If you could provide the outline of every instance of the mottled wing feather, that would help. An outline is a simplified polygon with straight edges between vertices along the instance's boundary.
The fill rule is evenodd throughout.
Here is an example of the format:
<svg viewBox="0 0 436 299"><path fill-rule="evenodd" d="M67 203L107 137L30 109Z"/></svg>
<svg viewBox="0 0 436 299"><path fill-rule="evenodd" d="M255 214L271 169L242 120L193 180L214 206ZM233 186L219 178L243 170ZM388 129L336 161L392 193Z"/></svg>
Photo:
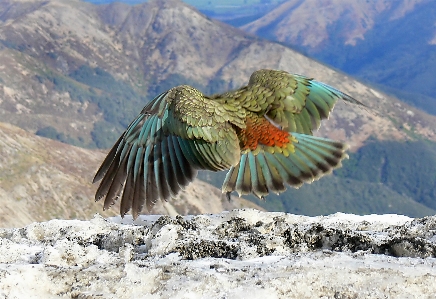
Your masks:
<svg viewBox="0 0 436 299"><path fill-rule="evenodd" d="M145 204L149 210L160 199L166 200L175 196L196 177L197 169L203 169L216 170L227 169L238 163L240 155L237 137L230 125L224 111L209 99L205 98L198 90L185 86L179 86L159 95L145 107L138 116L129 126L110 151L97 172L93 182L101 181L95 197L96 201L104 197L104 209L109 208L117 199L121 198L120 212L123 217L131 208L134 219L138 216Z"/></svg>
<svg viewBox="0 0 436 299"><path fill-rule="evenodd" d="M304 76L289 73L284 71L268 70L260 70L253 73L248 84L245 88L245 94L257 93L255 99L260 99L260 104L265 110L266 116L285 130L292 132L302 133L311 135L313 130L318 130L322 119L326 119L329 115L338 99L365 107L363 104L342 92L328 85ZM247 99L243 99L249 103L253 102L253 100Z"/></svg>

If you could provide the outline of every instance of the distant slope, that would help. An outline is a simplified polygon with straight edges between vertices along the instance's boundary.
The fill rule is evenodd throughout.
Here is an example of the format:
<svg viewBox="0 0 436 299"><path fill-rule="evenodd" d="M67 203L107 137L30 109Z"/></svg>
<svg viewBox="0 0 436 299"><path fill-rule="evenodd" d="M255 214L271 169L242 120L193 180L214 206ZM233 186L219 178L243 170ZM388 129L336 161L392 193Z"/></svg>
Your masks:
<svg viewBox="0 0 436 299"><path fill-rule="evenodd" d="M371 1L338 0L323 2L312 0L300 1L290 0L258 19L241 27L246 31L271 40L282 42L306 53L310 56L358 77L390 88L386 90L432 114L436 114L436 82L433 77L436 66L436 31L435 26L436 2L427 0L412 0L390 1L379 0Z"/></svg>
<svg viewBox="0 0 436 299"><path fill-rule="evenodd" d="M118 204L107 211L103 211L101 202L95 203L93 198L97 185L91 185L92 177L104 157L104 153L76 147L37 136L11 125L0 122L0 227L23 226L35 221L46 221L54 218L63 219L90 219L96 212L106 216L119 215L119 208ZM226 210L247 207L262 209L251 202L236 197L229 202L225 197L221 195L221 191L206 183L196 180L175 200L163 204L160 201L151 213L162 214L183 214L217 213Z"/></svg>

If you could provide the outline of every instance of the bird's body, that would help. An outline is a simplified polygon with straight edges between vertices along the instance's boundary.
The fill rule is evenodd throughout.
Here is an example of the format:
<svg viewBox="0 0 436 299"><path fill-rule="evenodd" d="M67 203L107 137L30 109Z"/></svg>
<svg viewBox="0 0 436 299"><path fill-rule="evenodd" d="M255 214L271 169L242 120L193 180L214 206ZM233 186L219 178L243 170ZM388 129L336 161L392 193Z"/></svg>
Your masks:
<svg viewBox="0 0 436 299"><path fill-rule="evenodd" d="M120 212L123 217L131 208L135 219L145 204L149 210L159 198L165 200L175 196L196 177L198 169L216 171L229 169L222 189L223 193L237 191L240 195L252 193L261 198L270 192L279 193L286 189L285 183L298 188L303 182L311 182L338 167L345 156L346 145L340 142L312 136L312 131L319 128L321 120L327 118L337 100L341 99L360 105L358 101L329 86L306 77L273 70L259 70L252 74L248 85L234 91L208 97L194 88L184 85L173 88L159 95L146 106L118 140L102 164L93 181L102 180L96 194L96 201L105 196L104 209L109 207L121 196Z"/></svg>

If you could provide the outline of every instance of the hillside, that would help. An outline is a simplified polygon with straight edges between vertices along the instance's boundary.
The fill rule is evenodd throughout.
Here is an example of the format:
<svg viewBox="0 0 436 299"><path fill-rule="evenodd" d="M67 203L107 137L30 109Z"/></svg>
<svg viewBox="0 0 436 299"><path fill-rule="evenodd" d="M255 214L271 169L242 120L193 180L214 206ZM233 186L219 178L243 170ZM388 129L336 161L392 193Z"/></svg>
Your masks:
<svg viewBox="0 0 436 299"><path fill-rule="evenodd" d="M86 146L107 148L148 100L161 91L180 83L192 84L208 92L238 87L246 82L253 71L260 68L282 69L314 77L347 92L378 111L380 115L372 114L355 107L339 105L330 121L325 124L321 134L350 142L353 147L357 147L372 134L383 139L407 139L411 133L436 141L436 118L427 115L354 80L346 75L332 70L284 46L250 37L238 30L208 18L177 0L154 1L136 6L118 3L97 6L76 0L26 1L9 0L0 2L0 39L2 46L0 50L0 62L4 66L0 73L0 114L3 120L44 136Z"/></svg>
<svg viewBox="0 0 436 299"><path fill-rule="evenodd" d="M419 142L436 141L436 117L425 113L358 81L351 77L328 67L282 45L257 38L222 23L209 19L191 7L175 0L153 1L135 6L119 3L98 6L75 0L24 1L8 0L0 2L0 76L0 116L2 121L16 125L32 133L80 146L108 148L149 99L161 91L181 83L191 84L208 93L241 86L247 82L251 73L260 68L281 69L317 78L346 92L372 108L368 111L339 102L329 120L324 122L318 134L347 142L356 156L351 155L350 165L355 165L360 150L373 140L395 142L392 149L402 149L407 141ZM399 192L391 181L397 168L383 167L383 159L377 161L376 168L389 169L388 173L375 181L367 181L357 175L367 170L361 165L345 173L353 178L351 182L346 178L338 176L327 178L303 189L289 191L277 200L272 199L263 204L267 207L310 214L330 212L334 209L351 212L357 213L398 212L415 216L427 215L434 212L434 199L428 203L428 196L412 193L418 185ZM434 154L428 147L416 145L423 156L432 158ZM385 155L382 146L371 148L371 155L379 157ZM219 186L223 181L208 174L201 177ZM98 163L85 171L90 180ZM92 197L92 190L82 196L86 200ZM196 194L197 198L208 197L208 192ZM433 169L434 160L429 158L429 169ZM407 157L405 165L409 165L415 161ZM319 194L327 194L320 205ZM421 177L413 172L407 172L410 177ZM65 217L60 212L49 217ZM363 166L372 165L370 161Z"/></svg>
<svg viewBox="0 0 436 299"><path fill-rule="evenodd" d="M37 136L9 124L0 123L0 227L14 227L26 225L36 221L46 221L52 219L90 219L96 212L106 217L118 215L120 206L116 205L107 211L102 210L103 203L99 202L95 203L93 199L97 186L91 184L92 178L104 156L104 152L84 149ZM261 208L243 199L234 197L229 203L220 190L206 183L196 180L175 200L165 203L159 202L150 214L168 214L173 215L180 214L184 215L189 214L213 213L245 207Z"/></svg>
<svg viewBox="0 0 436 299"><path fill-rule="evenodd" d="M390 1L381 0L369 1L337 0L321 2L314 0L300 1L288 0L275 9L255 20L240 27L245 31L267 39L280 42L302 51L310 56L352 75L377 84L381 88L430 113L436 114L436 83L433 78L436 66L435 47L436 32L435 28L436 2L427 0L412 0Z"/></svg>

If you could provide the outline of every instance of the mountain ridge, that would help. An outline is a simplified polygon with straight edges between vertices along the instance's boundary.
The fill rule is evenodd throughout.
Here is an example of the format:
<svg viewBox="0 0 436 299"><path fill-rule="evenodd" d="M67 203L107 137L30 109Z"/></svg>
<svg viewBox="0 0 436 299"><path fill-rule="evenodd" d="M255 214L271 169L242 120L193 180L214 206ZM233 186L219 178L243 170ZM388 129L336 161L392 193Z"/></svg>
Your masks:
<svg viewBox="0 0 436 299"><path fill-rule="evenodd" d="M377 83L379 87L436 116L436 84L434 83L432 70L436 67L434 51L436 31L434 27L436 8L435 2L427 0L415 0L387 1L383 0L369 1L335 0L321 2L312 0L304 1L289 0L257 19L240 27L245 31L270 40L280 42L295 48L325 63L364 80ZM421 96L429 100L420 100Z"/></svg>
<svg viewBox="0 0 436 299"><path fill-rule="evenodd" d="M88 3L54 0L41 2L36 0L31 3L42 3L37 9L20 14L20 18L12 22L3 20L3 25L0 29L0 39L3 43L1 61L8 67L0 73L0 93L3 97L0 107L0 112L4 120L34 132L49 126L77 141L80 136L82 144L93 144L92 136L102 135L97 129L104 128L114 141L116 137L149 99L163 89L182 83L187 83L206 90L215 91L238 87L246 82L253 71L262 68L282 69L316 78L348 93L386 116L372 115L351 106L345 108L339 104L331 119L323 127L320 134L344 140L348 138L353 148L360 146L371 134L381 138L392 138L409 139L411 134L397 125L406 123L416 134L432 140L436 140L436 119L423 113L356 81L344 74L330 69L286 47L243 34L239 30L210 19L178 1L154 1L135 6L134 13L129 5L115 4L94 6ZM106 80L105 86L93 85L93 78ZM337 125L354 123L359 125L353 128L348 125L348 132ZM15 2L10 0L2 4L4 9ZM102 147L109 147L111 142L101 142ZM137 22L143 25L134 30ZM105 16L106 23L101 20L101 15ZM120 85L114 91L111 86ZM107 130L107 126L114 126L112 130ZM31 27L27 24L38 24Z"/></svg>

